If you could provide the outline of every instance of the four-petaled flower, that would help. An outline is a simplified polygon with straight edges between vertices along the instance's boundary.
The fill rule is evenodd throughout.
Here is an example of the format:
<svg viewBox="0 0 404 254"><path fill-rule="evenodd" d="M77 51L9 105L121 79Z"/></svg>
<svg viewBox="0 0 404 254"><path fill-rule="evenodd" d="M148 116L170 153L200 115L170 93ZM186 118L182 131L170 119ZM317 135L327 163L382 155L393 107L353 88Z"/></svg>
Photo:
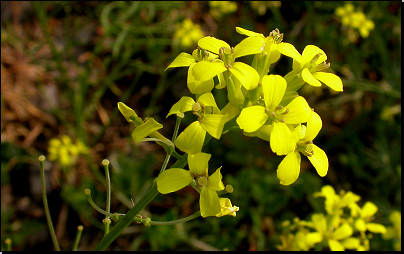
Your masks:
<svg viewBox="0 0 404 254"><path fill-rule="evenodd" d="M176 114L181 117L184 117L184 112L191 111L191 110L198 116L198 120L190 124L177 138L174 143L176 147L185 152L191 154L195 154L201 151L207 131L213 138L220 139L224 125L227 120L227 115L222 115L216 104L215 100L212 94L210 93L205 93L199 96L199 97L196 103L192 98L184 96L175 104L171 108L167 116L174 114Z"/></svg>
<svg viewBox="0 0 404 254"><path fill-rule="evenodd" d="M294 130L293 125L307 122L311 117L312 111L304 98L300 96L296 98L284 107L279 104L282 99L286 89L287 84L284 78L278 75L265 75L262 80L263 93L264 101L264 105L255 105L244 108L240 114L236 121L241 129L248 134L259 137L260 138L269 141L272 151L279 155L287 155L295 149L298 136Z"/></svg>
<svg viewBox="0 0 404 254"><path fill-rule="evenodd" d="M226 205L226 200L220 201L217 192L218 191L224 190L224 185L222 181L222 175L220 171L221 167L216 170L212 175L208 176L208 162L211 156L210 154L202 153L198 153L193 155L188 154L188 164L189 170L178 168L171 168L162 172L156 179L158 191L163 194L174 192L183 188L190 184L194 181L197 188L200 188L200 209L202 217L215 216L220 215L233 215L238 208L231 208L231 203ZM231 212L226 212L226 209L231 209L227 211L234 210Z"/></svg>
<svg viewBox="0 0 404 254"><path fill-rule="evenodd" d="M203 49L207 50L219 56L220 59L210 60L204 60L197 63L193 66L192 74L196 80L201 81L209 80L227 70L248 90L254 89L258 84L259 80L259 76L256 70L247 64L240 62L235 62L236 58L248 55L260 53L263 49L264 43L257 37L247 37L233 48L229 47L231 46L224 41L208 36L198 40L198 46Z"/></svg>
<svg viewBox="0 0 404 254"><path fill-rule="evenodd" d="M307 156L310 161L315 168L318 174L323 177L327 174L328 168L328 159L326 153L320 148L314 144L312 140L316 137L320 130L322 126L322 122L320 117L317 113L313 111L311 117L309 121L307 121L307 126L302 125L298 125L295 130L299 135L300 139L296 144L296 148L290 153L286 155L286 156L279 165L277 171L277 175L283 185L287 185L291 184L296 181L298 177L300 172L300 168L301 158L300 153Z"/></svg>

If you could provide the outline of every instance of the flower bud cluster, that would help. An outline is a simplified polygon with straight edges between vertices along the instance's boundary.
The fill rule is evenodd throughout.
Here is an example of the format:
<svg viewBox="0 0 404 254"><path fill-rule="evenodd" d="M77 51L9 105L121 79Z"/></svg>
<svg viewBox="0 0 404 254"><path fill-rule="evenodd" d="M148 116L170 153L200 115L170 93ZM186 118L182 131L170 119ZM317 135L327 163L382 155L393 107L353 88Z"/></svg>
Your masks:
<svg viewBox="0 0 404 254"><path fill-rule="evenodd" d="M374 216L378 210L377 206L370 202L366 202L361 208L357 203L361 197L349 191L336 194L332 186L327 185L322 187L321 192L314 193L314 197L324 197L326 214L320 213L316 213L312 215L311 220L306 221L295 218L292 224L288 221L283 222L284 232L280 237L281 245L276 246L280 250L298 251L302 250L306 251L318 246L323 242L332 251L342 251L347 249L361 251L369 250L369 241L372 235L367 232L375 233L386 234L386 229L383 225L373 222Z"/></svg>

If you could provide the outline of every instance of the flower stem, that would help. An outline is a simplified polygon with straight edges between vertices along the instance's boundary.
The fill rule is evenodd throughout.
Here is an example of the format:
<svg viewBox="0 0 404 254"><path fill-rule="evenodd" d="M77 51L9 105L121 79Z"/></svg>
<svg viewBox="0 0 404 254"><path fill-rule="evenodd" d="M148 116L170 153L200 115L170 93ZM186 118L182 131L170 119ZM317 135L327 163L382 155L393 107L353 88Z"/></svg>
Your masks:
<svg viewBox="0 0 404 254"><path fill-rule="evenodd" d="M83 228L83 226L81 225L77 227L77 231L75 239L73 246L72 251L77 251L79 242L82 234Z"/></svg>
<svg viewBox="0 0 404 254"><path fill-rule="evenodd" d="M49 210L47 198L46 194L45 175L44 168L44 164L45 156L41 155L38 159L40 163L41 182L42 196L43 201L44 205L44 209L47 221L48 226L53 243L55 250L60 251L59 245L57 241L57 240Z"/></svg>
<svg viewBox="0 0 404 254"><path fill-rule="evenodd" d="M104 237L95 248L96 251L105 250L122 232L126 228L132 223L135 217L140 211L144 209L144 207L152 201L158 193L157 189L157 185L155 181L151 187L140 200L136 203L134 207L128 211L128 212L112 229L109 234L105 235Z"/></svg>

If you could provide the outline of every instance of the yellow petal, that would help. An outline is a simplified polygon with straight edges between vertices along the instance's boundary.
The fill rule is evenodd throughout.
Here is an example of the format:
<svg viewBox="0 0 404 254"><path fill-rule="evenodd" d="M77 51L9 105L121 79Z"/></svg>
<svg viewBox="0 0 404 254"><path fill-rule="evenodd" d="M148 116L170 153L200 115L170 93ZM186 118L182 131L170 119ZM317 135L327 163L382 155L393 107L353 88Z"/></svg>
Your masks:
<svg viewBox="0 0 404 254"><path fill-rule="evenodd" d="M248 65L244 63L240 62L234 62L233 67L229 69L229 70L247 90L251 90L257 87L260 78L258 73L255 69Z"/></svg>
<svg viewBox="0 0 404 254"><path fill-rule="evenodd" d="M210 176L209 176L208 180L208 184L205 186L212 190L216 191L220 191L224 189L225 188L223 183L222 180L222 175L220 171L221 167L220 167Z"/></svg>
<svg viewBox="0 0 404 254"><path fill-rule="evenodd" d="M338 240L341 240L351 236L353 233L353 231L351 227L348 223L344 223L332 233L332 237Z"/></svg>
<svg viewBox="0 0 404 254"><path fill-rule="evenodd" d="M188 164L190 171L196 175L203 175L205 172L207 176L208 162L211 157L211 155L206 153L198 153L194 154L189 154L187 160L188 160Z"/></svg>
<svg viewBox="0 0 404 254"><path fill-rule="evenodd" d="M328 243L331 251L344 251L345 249L343 245L336 240L332 239L330 239L329 241L328 239Z"/></svg>
<svg viewBox="0 0 404 254"><path fill-rule="evenodd" d="M196 94L200 94L204 93L209 92L213 89L214 85L214 83L213 79L209 79L204 81L199 81L195 80L194 76L192 75L192 71L195 64L191 64L189 68L188 67L187 86L191 93Z"/></svg>
<svg viewBox="0 0 404 254"><path fill-rule="evenodd" d="M219 140L223 131L224 124L225 124L227 119L227 115L213 114L206 114L201 121L201 125L204 130L208 132L211 136Z"/></svg>
<svg viewBox="0 0 404 254"><path fill-rule="evenodd" d="M305 142L314 140L314 139L322 128L322 121L320 117L317 113L313 111L310 119L307 123L306 131L304 136L301 140L301 142Z"/></svg>
<svg viewBox="0 0 404 254"><path fill-rule="evenodd" d="M248 37L244 39L234 47L234 58L236 58L248 55L261 53L263 49L264 45L264 38L260 37Z"/></svg>
<svg viewBox="0 0 404 254"><path fill-rule="evenodd" d="M357 219L355 222L355 228L360 231L363 232L367 231L366 230L366 224L364 220L360 218L361 219Z"/></svg>
<svg viewBox="0 0 404 254"><path fill-rule="evenodd" d="M132 133L132 137L135 142L135 143L139 142L149 135L151 133L163 127L163 125L157 122L152 118L151 118L141 125L136 127L133 131Z"/></svg>
<svg viewBox="0 0 404 254"><path fill-rule="evenodd" d="M240 128L247 132L253 132L257 130L265 123L268 118L268 116L265 112L265 108L261 106L255 105L257 106L252 106L242 109L242 110L239 116L236 121Z"/></svg>
<svg viewBox="0 0 404 254"><path fill-rule="evenodd" d="M304 81L308 83L308 84L316 87L320 87L321 85L321 84L310 72L307 68L304 68L302 71L302 77Z"/></svg>
<svg viewBox="0 0 404 254"><path fill-rule="evenodd" d="M341 78L336 75L332 73L321 72L317 72L313 74L314 78L319 80L325 84L326 85L333 89L333 90L342 92L343 90L343 86Z"/></svg>
<svg viewBox="0 0 404 254"><path fill-rule="evenodd" d="M309 62L311 62L314 57L318 54L320 53L322 54L318 59L316 62L316 64L318 64L323 62L328 59L325 53L325 52L316 46L312 45L307 45L303 51L302 55L302 59L301 64L304 65Z"/></svg>
<svg viewBox="0 0 404 254"><path fill-rule="evenodd" d="M173 114L182 115L183 118L184 114L184 112L190 111L192 110L192 106L195 102L191 97L183 96L179 101L172 106L169 112L166 117L167 117Z"/></svg>
<svg viewBox="0 0 404 254"><path fill-rule="evenodd" d="M272 129L270 139L270 144L272 151L278 155L285 155L290 153L295 150L296 144L296 138L293 131L293 134L287 124L280 122L273 122L272 125Z"/></svg>
<svg viewBox="0 0 404 254"><path fill-rule="evenodd" d="M160 193L165 194L169 193L174 192L183 188L188 185L192 182L193 178L191 175L190 171L178 168L172 168L162 172L156 179L157 184L157 188Z"/></svg>
<svg viewBox="0 0 404 254"><path fill-rule="evenodd" d="M213 113L216 114L220 113L220 110L219 110L214 98L211 92L207 92L199 96L198 100L197 101L205 106L209 106L213 107Z"/></svg>
<svg viewBox="0 0 404 254"><path fill-rule="evenodd" d="M194 63L196 62L196 61L193 56L187 53L183 52L179 54L173 61L165 70L169 69L167 68L180 67L184 67L189 66Z"/></svg>
<svg viewBox="0 0 404 254"><path fill-rule="evenodd" d="M261 37L264 38L263 34L254 32L240 27L236 27L236 31L240 34L245 35L250 37L255 36Z"/></svg>
<svg viewBox="0 0 404 254"><path fill-rule="evenodd" d="M319 233L324 234L326 233L327 229L327 224L326 219L324 215L325 214L321 214L317 213L319 214L313 214L312 217L312 221L314 225L314 227Z"/></svg>
<svg viewBox="0 0 404 254"><path fill-rule="evenodd" d="M295 182L299 176L300 170L301 157L299 153L300 152L294 151L286 156L279 165L277 171L277 176L280 181L281 185L289 185Z"/></svg>
<svg viewBox="0 0 404 254"><path fill-rule="evenodd" d="M345 248L350 249L356 249L360 246L360 242L358 238L352 237L350 237L346 239L341 242L341 243Z"/></svg>
<svg viewBox="0 0 404 254"><path fill-rule="evenodd" d="M386 227L383 225L375 223L367 223L366 225L368 230L373 233L378 233L385 234L386 232Z"/></svg>
<svg viewBox="0 0 404 254"><path fill-rule="evenodd" d="M315 168L318 174L322 177L323 177L327 174L329 165L327 156L325 152L320 148L314 144L313 145L313 149L314 155L310 157L310 156L307 157Z"/></svg>
<svg viewBox="0 0 404 254"><path fill-rule="evenodd" d="M210 216L214 216L219 213L221 212L221 208L219 199L218 195L216 191L211 190L205 186L201 188L200 201L200 206L201 216L204 218Z"/></svg>
<svg viewBox="0 0 404 254"><path fill-rule="evenodd" d="M282 99L284 95L286 90L287 84L286 80L281 76L277 75L266 75L262 78L263 94L264 98L265 106L270 109L273 109L278 106Z"/></svg>
<svg viewBox="0 0 404 254"><path fill-rule="evenodd" d="M208 61L204 60L197 63L193 66L192 73L196 81L205 81L211 79L220 73L221 73L226 70L222 61L217 59L213 61Z"/></svg>
<svg viewBox="0 0 404 254"><path fill-rule="evenodd" d="M206 134L206 131L202 128L200 123L197 121L195 121L186 128L177 138L174 143L175 143L176 147L180 149L180 150L190 154L195 154L201 151Z"/></svg>
<svg viewBox="0 0 404 254"><path fill-rule="evenodd" d="M311 246L322 241L323 237L323 235L318 232L311 232L313 233L308 233L306 236L306 242Z"/></svg>
<svg viewBox="0 0 404 254"><path fill-rule="evenodd" d="M285 106L283 111L286 111L288 108L290 112L282 116L286 124L296 124L303 123L309 121L312 116L312 110L305 99L301 96L299 96L294 99L286 106Z"/></svg>
<svg viewBox="0 0 404 254"><path fill-rule="evenodd" d="M277 45L277 50L282 54L292 58L293 59L299 62L301 62L301 56L300 54L293 45L289 43L282 42L278 44Z"/></svg>
<svg viewBox="0 0 404 254"><path fill-rule="evenodd" d="M218 55L219 54L219 50L221 47L225 47L230 48L229 43L228 45L225 41L218 39L214 37L206 36L198 41L198 46L203 49L205 49L209 51Z"/></svg>
<svg viewBox="0 0 404 254"><path fill-rule="evenodd" d="M361 215L362 218L369 218L373 216L378 210L377 206L373 204L374 203L367 201L362 208Z"/></svg>

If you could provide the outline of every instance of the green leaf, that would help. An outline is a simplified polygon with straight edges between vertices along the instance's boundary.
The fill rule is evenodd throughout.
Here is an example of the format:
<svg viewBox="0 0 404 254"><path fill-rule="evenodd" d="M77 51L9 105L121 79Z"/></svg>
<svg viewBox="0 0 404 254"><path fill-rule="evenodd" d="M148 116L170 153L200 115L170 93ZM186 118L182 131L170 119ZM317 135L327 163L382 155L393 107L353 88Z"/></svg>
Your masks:
<svg viewBox="0 0 404 254"><path fill-rule="evenodd" d="M196 63L196 61L193 56L187 53L183 52L179 54L173 61L165 70L169 69L167 68L180 67L184 67L189 66L194 63Z"/></svg>
<svg viewBox="0 0 404 254"><path fill-rule="evenodd" d="M186 128L177 138L174 143L175 143L176 147L185 152L189 154L195 154L201 151L206 134L206 131L202 128L200 123L198 122L200 121L195 121Z"/></svg>
<svg viewBox="0 0 404 254"><path fill-rule="evenodd" d="M248 90L254 89L258 85L259 79L259 75L255 69L248 65L244 63L240 62L235 62L232 68L228 69L238 80L241 84L243 86Z"/></svg>
<svg viewBox="0 0 404 254"><path fill-rule="evenodd" d="M225 71L226 69L223 62L222 61L217 59L218 60L210 61L201 61L195 64L192 70L192 74L197 81L203 81L211 79L217 75Z"/></svg>
<svg viewBox="0 0 404 254"><path fill-rule="evenodd" d="M174 192L183 188L190 184L192 182L193 178L191 175L190 171L184 169L176 168L171 168L169 169L164 171L156 178L157 186L158 191L163 194Z"/></svg>
<svg viewBox="0 0 404 254"><path fill-rule="evenodd" d="M247 37L239 43L234 47L234 58L242 57L243 56L261 53L263 49L264 45L264 38L260 37Z"/></svg>
<svg viewBox="0 0 404 254"><path fill-rule="evenodd" d="M280 181L280 184L285 185L289 185L295 182L299 176L300 170L301 157L299 153L300 152L295 151L290 153L282 160L282 161L279 165L277 171L277 176Z"/></svg>
<svg viewBox="0 0 404 254"><path fill-rule="evenodd" d="M150 134L155 131L162 128L164 126L163 125L157 122L152 118L151 118L141 125L136 127L133 131L132 133L132 137L135 142L135 143L139 142L149 135Z"/></svg>
<svg viewBox="0 0 404 254"><path fill-rule="evenodd" d="M221 47L225 47L230 48L229 44L222 40L220 40L214 37L213 37L208 36L203 38L198 41L198 45L200 48L205 49L209 51L218 55L219 54L219 50Z"/></svg>

